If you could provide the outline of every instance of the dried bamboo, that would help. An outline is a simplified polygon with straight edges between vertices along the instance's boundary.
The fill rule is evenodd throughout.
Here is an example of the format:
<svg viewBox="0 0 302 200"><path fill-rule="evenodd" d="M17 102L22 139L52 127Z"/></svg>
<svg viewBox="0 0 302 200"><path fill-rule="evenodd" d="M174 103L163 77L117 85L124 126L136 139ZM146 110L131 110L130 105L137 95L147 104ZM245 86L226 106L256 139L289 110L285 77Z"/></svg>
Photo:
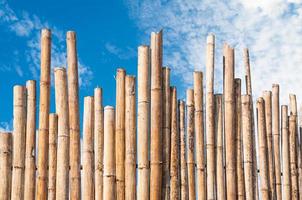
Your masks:
<svg viewBox="0 0 302 200"><path fill-rule="evenodd" d="M148 150L149 145L148 141L150 133L149 130L150 126L149 122L150 116L150 80L149 69L150 71L149 52L150 50L148 46L140 46L138 49L138 75L137 79L138 83L138 101L137 110L138 108L137 115L137 133L138 141L137 145L138 167L138 179L137 200L149 200L149 165Z"/></svg>
<svg viewBox="0 0 302 200"><path fill-rule="evenodd" d="M24 192L24 199L31 200L35 199L35 183L36 167L35 163L36 155L36 83L34 80L30 80L26 82L27 94L27 114L26 121L27 119L26 126L26 139L25 162L25 174L24 187L25 185Z"/></svg>
<svg viewBox="0 0 302 200"><path fill-rule="evenodd" d="M131 200L136 199L136 116L135 118L136 112L136 100L135 81L136 81L134 76L126 76L125 83L125 154L125 171L128 173L125 173L125 200Z"/></svg>
<svg viewBox="0 0 302 200"><path fill-rule="evenodd" d="M56 199L59 200L68 199L69 195L69 190L68 192L69 184L69 119L68 100L67 81L66 72L65 68L55 68L54 75L55 73L55 92L56 112L58 116L58 136L57 153L57 157L56 190Z"/></svg>
<svg viewBox="0 0 302 200"><path fill-rule="evenodd" d="M115 182L116 175L115 154L115 115L114 108L111 106L106 106L104 109L104 160L103 158L104 165L103 186L103 199L108 200L114 200L116 199Z"/></svg>
<svg viewBox="0 0 302 200"><path fill-rule="evenodd" d="M162 116L162 110L163 106L162 101L162 30L158 33L151 32L151 118L150 122L151 126L150 128L151 132L150 159L151 168L150 171L150 192L150 200L156 200L161 198L162 178Z"/></svg>
<svg viewBox="0 0 302 200"><path fill-rule="evenodd" d="M9 200L10 198L11 184L11 174L12 154L12 134L8 132L0 132L0 181L0 199L3 200Z"/></svg>
<svg viewBox="0 0 302 200"><path fill-rule="evenodd" d="M50 98L50 75L51 53L51 31L47 29L42 29L41 34L41 61L40 84L40 95L39 118L39 125L38 148L38 153L37 172L37 176L36 199L41 200L47 200L47 172L48 150L48 138L49 120Z"/></svg>

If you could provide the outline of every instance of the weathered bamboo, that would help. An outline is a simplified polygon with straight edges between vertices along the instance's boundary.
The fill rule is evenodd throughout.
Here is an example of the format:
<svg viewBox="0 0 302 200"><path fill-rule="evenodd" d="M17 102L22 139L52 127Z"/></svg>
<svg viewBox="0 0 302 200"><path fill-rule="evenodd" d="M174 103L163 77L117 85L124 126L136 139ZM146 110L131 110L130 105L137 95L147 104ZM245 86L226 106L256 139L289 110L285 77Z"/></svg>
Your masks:
<svg viewBox="0 0 302 200"><path fill-rule="evenodd" d="M299 127L298 133L299 135L299 145L298 149L299 153L298 151L299 159L298 163L299 165L299 196L301 199L302 195L302 107L300 107L300 116L298 125Z"/></svg>
<svg viewBox="0 0 302 200"><path fill-rule="evenodd" d="M69 148L69 117L68 100L67 81L66 72L65 68L55 68L54 72L55 84L55 92L56 108L56 112L58 116L58 136L57 153L57 157L56 190L56 199L59 200L68 199L69 195Z"/></svg>
<svg viewBox="0 0 302 200"><path fill-rule="evenodd" d="M138 141L137 145L138 167L138 179L137 200L149 200L149 164L148 151L149 143L148 141L150 133L150 126L149 122L150 116L150 77L149 72L150 68L149 55L150 50L148 46L140 46L138 49L138 76L137 74L138 88L137 123L137 133Z"/></svg>
<svg viewBox="0 0 302 200"><path fill-rule="evenodd" d="M170 199L174 200L175 199L180 199L180 185L179 166L180 162L179 157L179 131L178 126L177 105L177 94L176 87L171 87L171 153L170 174L171 178L170 183Z"/></svg>
<svg viewBox="0 0 302 200"><path fill-rule="evenodd" d="M94 93L94 152L95 172L94 177L95 177L94 181L95 185L95 199L98 200L102 200L103 196L103 164L104 132L104 122L103 103L103 99L102 95L103 93L101 88L95 88Z"/></svg>
<svg viewBox="0 0 302 200"><path fill-rule="evenodd" d="M84 106L83 127L83 182L83 194L82 199L87 200L95 199L94 198L94 144L93 146L94 140L94 97L88 96L84 98Z"/></svg>
<svg viewBox="0 0 302 200"><path fill-rule="evenodd" d="M126 71L123 69L119 68L118 70L117 68L116 81L116 113L115 118L116 116L115 131L116 131L115 138L115 143L116 149L115 153L116 163L116 198L118 200L124 200L125 198L125 81Z"/></svg>
<svg viewBox="0 0 302 200"><path fill-rule="evenodd" d="M81 184L80 167L81 163L80 152L80 130L79 107L79 94L78 71L77 51L76 42L76 33L72 31L68 31L66 36L67 48L68 82L68 90L69 112L69 120L70 142L70 199L75 200L80 199L81 195Z"/></svg>
<svg viewBox="0 0 302 200"><path fill-rule="evenodd" d="M24 179L25 157L25 149L26 127L26 87L17 85L19 86L14 86L14 100L13 117L14 115L13 122L13 129L14 127L13 136L13 160L12 182L11 199L14 200L20 199L20 200L24 198Z"/></svg>
<svg viewBox="0 0 302 200"><path fill-rule="evenodd" d="M58 126L58 116L55 114L53 113L49 115L49 161L48 180L48 200L55 200L56 198L56 180L57 160L57 146Z"/></svg>
<svg viewBox="0 0 302 200"><path fill-rule="evenodd" d="M216 143L216 172L217 196L217 200L225 200L225 182L224 163L224 153L223 148L224 144L223 129L223 113L222 106L223 96L220 94L216 94L215 97L215 123Z"/></svg>
<svg viewBox="0 0 302 200"><path fill-rule="evenodd" d="M10 198L11 184L11 179L12 149L12 134L8 132L0 132L0 181L0 199L3 200L9 200Z"/></svg>
<svg viewBox="0 0 302 200"><path fill-rule="evenodd" d="M255 195L253 191L254 182L253 175L253 144L252 137L253 131L252 133L251 108L250 104L251 102L251 97L248 95L243 95L242 98L242 126L243 144L243 148L244 168L244 175L246 194L245 193L246 200L254 200Z"/></svg>
<svg viewBox="0 0 302 200"><path fill-rule="evenodd" d="M136 90L135 81L136 81L134 76L126 76L125 83L125 154L125 192L125 200L131 200L136 199Z"/></svg>
<svg viewBox="0 0 302 200"><path fill-rule="evenodd" d="M50 98L50 75L51 53L51 31L47 29L42 29L41 34L41 61L40 84L40 95L39 118L39 125L38 148L38 153L37 172L37 176L36 199L41 200L47 200L47 172L48 150L48 137L49 120Z"/></svg>
<svg viewBox="0 0 302 200"><path fill-rule="evenodd" d="M163 123L162 133L163 135L162 139L163 145L163 165L162 186L162 200L169 200L170 194L170 172L170 145L171 119L170 115L171 115L170 111L171 107L170 102L171 104L170 89L170 68L166 67L165 66L162 70L163 92L163 97L162 101L163 105L163 111L162 115Z"/></svg>
<svg viewBox="0 0 302 200"><path fill-rule="evenodd" d="M162 118L162 110L163 106L162 101L162 31L156 33L152 32L151 35L151 112L150 129L151 133L150 156L150 192L150 200L156 200L161 198L162 178Z"/></svg>
<svg viewBox="0 0 302 200"><path fill-rule="evenodd" d="M27 114L26 121L27 119L26 126L26 139L25 162L25 174L24 187L25 185L24 192L24 199L31 200L35 199L35 183L36 167L35 163L36 155L36 83L34 80L30 80L26 82L27 94Z"/></svg>
<svg viewBox="0 0 302 200"><path fill-rule="evenodd" d="M270 200L269 181L268 167L267 150L267 142L266 127L265 108L264 99L261 97L257 99L257 117L258 133L259 153L259 159L260 179L260 183L261 199L266 200Z"/></svg>
<svg viewBox="0 0 302 200"><path fill-rule="evenodd" d="M103 186L103 199L108 200L115 200L116 198L115 182L116 176L115 154L115 115L114 108L111 106L106 106L104 109L104 160L103 158L104 165Z"/></svg>

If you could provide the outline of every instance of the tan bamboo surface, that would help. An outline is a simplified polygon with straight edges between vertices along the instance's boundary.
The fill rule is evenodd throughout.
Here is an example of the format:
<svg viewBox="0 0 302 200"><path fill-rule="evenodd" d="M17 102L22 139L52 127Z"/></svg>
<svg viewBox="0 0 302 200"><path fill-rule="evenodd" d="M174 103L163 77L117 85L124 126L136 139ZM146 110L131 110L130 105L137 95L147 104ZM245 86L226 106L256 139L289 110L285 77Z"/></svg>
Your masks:
<svg viewBox="0 0 302 200"><path fill-rule="evenodd" d="M13 136L12 133L8 132L0 132L0 181L0 199L7 200L9 200L11 195L10 193L11 189L11 178L12 170L11 172L12 162L12 140Z"/></svg>

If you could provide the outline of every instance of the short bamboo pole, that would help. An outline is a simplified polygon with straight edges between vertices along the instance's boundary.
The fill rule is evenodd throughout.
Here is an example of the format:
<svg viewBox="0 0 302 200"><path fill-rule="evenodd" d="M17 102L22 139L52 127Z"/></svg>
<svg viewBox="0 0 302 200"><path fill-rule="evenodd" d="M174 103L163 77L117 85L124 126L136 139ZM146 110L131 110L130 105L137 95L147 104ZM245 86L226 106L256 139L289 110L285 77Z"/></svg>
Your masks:
<svg viewBox="0 0 302 200"><path fill-rule="evenodd" d="M41 64L40 87L40 95L39 118L39 126L38 147L38 151L37 174L37 178L36 199L41 200L47 200L47 172L48 150L48 136L49 120L50 98L50 75L51 53L51 31L47 29L43 29L41 32Z"/></svg>
<svg viewBox="0 0 302 200"><path fill-rule="evenodd" d="M179 157L179 131L178 127L177 104L177 94L176 87L171 87L171 153L170 174L171 178L170 183L171 188L170 195L170 199L174 200L175 199L180 199L180 185L179 166L180 162Z"/></svg>
<svg viewBox="0 0 302 200"><path fill-rule="evenodd" d="M55 68L54 74L55 76L55 92L56 112L58 116L58 136L57 153L57 157L56 190L56 199L59 200L68 199L69 197L69 138L69 119L68 100L67 81L66 72L65 68Z"/></svg>
<svg viewBox="0 0 302 200"><path fill-rule="evenodd" d="M13 113L14 111L13 126L14 129L13 134L13 160L12 182L11 199L14 200L20 199L20 200L24 198L24 179L25 157L25 148L26 126L26 87L17 85L19 86L14 86L14 106Z"/></svg>
<svg viewBox="0 0 302 200"><path fill-rule="evenodd" d="M0 132L0 181L0 199L3 200L9 200L10 198L11 184L11 174L12 154L12 134L8 132Z"/></svg>
<svg viewBox="0 0 302 200"><path fill-rule="evenodd" d="M30 80L26 82L27 94L27 114L26 121L27 119L26 126L26 139L25 162L25 176L24 187L25 185L24 192L24 199L31 200L35 199L35 183L36 167L35 163L36 155L36 83L34 80Z"/></svg>
<svg viewBox="0 0 302 200"><path fill-rule="evenodd" d="M224 158L224 150L223 152L224 147L223 126L223 113L222 106L223 96L220 94L216 94L215 97L215 123L216 143L216 172L217 196L217 200L224 200L226 199L225 194L225 185Z"/></svg>
<svg viewBox="0 0 302 200"><path fill-rule="evenodd" d="M93 146L94 140L94 97L88 96L84 98L84 106L83 127L83 181L82 179L83 185L83 194L82 199L87 200L94 199L94 144Z"/></svg>
<svg viewBox="0 0 302 200"><path fill-rule="evenodd" d="M81 164L80 151L80 136L79 101L79 93L78 70L77 50L76 43L76 33L72 31L68 31L66 35L67 49L67 61L68 69L67 67L68 79L68 90L69 112L69 116L70 146L70 199L75 200L80 199L81 195L81 179L80 168Z"/></svg>
<svg viewBox="0 0 302 200"><path fill-rule="evenodd" d="M136 199L136 93L135 76L126 76L125 83L125 154L125 192L125 200L131 200Z"/></svg>
<svg viewBox="0 0 302 200"><path fill-rule="evenodd" d="M94 93L94 152L95 172L94 177L95 177L94 181L95 189L95 199L98 200L102 200L103 196L103 165L104 133L104 123L103 102L103 98L102 96L103 92L101 88L95 88Z"/></svg>
<svg viewBox="0 0 302 200"><path fill-rule="evenodd" d="M115 153L116 163L116 198L118 200L124 200L125 198L125 81L126 71L123 69L119 68L118 70L117 68L116 81L116 113L115 118L116 116L115 130L116 132L115 137L115 143L116 149Z"/></svg>
<svg viewBox="0 0 302 200"><path fill-rule="evenodd" d="M58 116L55 114L53 113L49 115L49 161L48 180L48 200L55 200L56 198L56 180L57 160L57 146L58 126Z"/></svg>
<svg viewBox="0 0 302 200"><path fill-rule="evenodd" d="M267 155L267 144L266 127L265 108L264 99L261 97L257 99L257 117L258 133L259 153L259 160L260 180L260 186L261 196L263 200L268 200L272 198L270 198L269 185L268 162Z"/></svg>
<svg viewBox="0 0 302 200"><path fill-rule="evenodd" d="M140 46L138 49L138 76L137 74L138 88L137 123L137 133L138 141L137 145L138 167L138 179L137 200L149 200L149 157L148 159L149 144L148 140L150 135L150 129L149 131L150 126L149 122L150 116L150 77L149 72L150 68L149 55L150 50L148 46Z"/></svg>
<svg viewBox="0 0 302 200"><path fill-rule="evenodd" d="M151 35L151 116L150 129L151 133L150 156L150 192L150 200L156 200L161 198L162 178L162 118L162 110L163 106L162 101L162 31L156 33L152 32Z"/></svg>
<svg viewBox="0 0 302 200"><path fill-rule="evenodd" d="M108 200L114 200L116 199L115 180L116 175L115 154L115 115L114 108L111 106L106 106L104 109L104 160L103 158L104 164L103 186L103 199Z"/></svg>

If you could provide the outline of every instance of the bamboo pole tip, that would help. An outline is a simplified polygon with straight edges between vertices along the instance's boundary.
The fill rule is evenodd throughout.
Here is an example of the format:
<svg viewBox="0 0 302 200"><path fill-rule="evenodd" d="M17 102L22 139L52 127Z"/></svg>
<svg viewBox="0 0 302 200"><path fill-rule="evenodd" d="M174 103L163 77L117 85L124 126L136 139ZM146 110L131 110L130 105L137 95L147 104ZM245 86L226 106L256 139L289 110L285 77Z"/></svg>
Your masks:
<svg viewBox="0 0 302 200"><path fill-rule="evenodd" d="M215 35L212 33L210 33L207 37L207 44L214 44L215 42Z"/></svg>
<svg viewBox="0 0 302 200"><path fill-rule="evenodd" d="M281 105L281 110L287 113L288 107L288 105Z"/></svg>
<svg viewBox="0 0 302 200"><path fill-rule="evenodd" d="M272 92L270 90L267 90L263 91L263 96L271 96Z"/></svg>
<svg viewBox="0 0 302 200"><path fill-rule="evenodd" d="M36 80L27 80L26 83L26 85L29 85L36 84Z"/></svg>
<svg viewBox="0 0 302 200"><path fill-rule="evenodd" d="M296 99L296 95L292 93L290 93L289 96L289 98L295 100Z"/></svg>
<svg viewBox="0 0 302 200"><path fill-rule="evenodd" d="M273 86L271 87L275 88L279 88L279 84L275 83L271 85Z"/></svg>
<svg viewBox="0 0 302 200"><path fill-rule="evenodd" d="M55 73L58 72L62 71L60 72L66 72L66 68L64 67L55 67L54 70Z"/></svg>
<svg viewBox="0 0 302 200"><path fill-rule="evenodd" d="M12 133L8 131L0 131L0 136L3 137L11 137Z"/></svg>
<svg viewBox="0 0 302 200"><path fill-rule="evenodd" d="M126 72L126 70L124 68L120 67L118 68L117 68L116 72L119 73L125 74Z"/></svg>
<svg viewBox="0 0 302 200"><path fill-rule="evenodd" d="M237 84L241 84L241 78L235 78L235 83Z"/></svg>
<svg viewBox="0 0 302 200"><path fill-rule="evenodd" d="M203 72L201 71L196 70L192 73L197 76L201 76L202 77L203 76Z"/></svg>
<svg viewBox="0 0 302 200"><path fill-rule="evenodd" d="M50 113L49 116L53 118L57 117L57 114L55 113Z"/></svg>
<svg viewBox="0 0 302 200"><path fill-rule="evenodd" d="M160 29L160 30L156 32L157 31L152 31L151 34L151 36L161 36L163 33L163 29Z"/></svg>
<svg viewBox="0 0 302 200"><path fill-rule="evenodd" d="M171 68L167 66L163 66L162 69L164 71L166 71L170 72L171 70Z"/></svg>
<svg viewBox="0 0 302 200"><path fill-rule="evenodd" d="M15 85L13 88L13 90L17 92L18 91L20 91L24 89L25 87L22 85Z"/></svg>
<svg viewBox="0 0 302 200"><path fill-rule="evenodd" d="M192 89L187 89L186 93L187 101L187 105L190 106L194 105L194 90Z"/></svg>
<svg viewBox="0 0 302 200"><path fill-rule="evenodd" d="M264 101L263 97L259 97L257 100L257 104L261 104L265 102Z"/></svg>
<svg viewBox="0 0 302 200"><path fill-rule="evenodd" d="M46 37L50 38L51 36L51 30L47 28L43 28L41 31L41 35L42 37Z"/></svg>
<svg viewBox="0 0 302 200"><path fill-rule="evenodd" d="M69 40L76 40L76 32L74 31L67 31L66 36L68 41Z"/></svg>
<svg viewBox="0 0 302 200"><path fill-rule="evenodd" d="M114 110L114 107L109 105L108 105L104 107L104 110Z"/></svg>
<svg viewBox="0 0 302 200"><path fill-rule="evenodd" d="M98 86L94 89L95 94L96 93L98 92L102 93L102 88Z"/></svg>
<svg viewBox="0 0 302 200"><path fill-rule="evenodd" d="M149 45L143 44L141 45L138 46L139 51L140 49L145 50L143 49L148 50L149 49Z"/></svg>
<svg viewBox="0 0 302 200"><path fill-rule="evenodd" d="M136 76L134 75L126 75L126 79L130 79L135 80Z"/></svg>

